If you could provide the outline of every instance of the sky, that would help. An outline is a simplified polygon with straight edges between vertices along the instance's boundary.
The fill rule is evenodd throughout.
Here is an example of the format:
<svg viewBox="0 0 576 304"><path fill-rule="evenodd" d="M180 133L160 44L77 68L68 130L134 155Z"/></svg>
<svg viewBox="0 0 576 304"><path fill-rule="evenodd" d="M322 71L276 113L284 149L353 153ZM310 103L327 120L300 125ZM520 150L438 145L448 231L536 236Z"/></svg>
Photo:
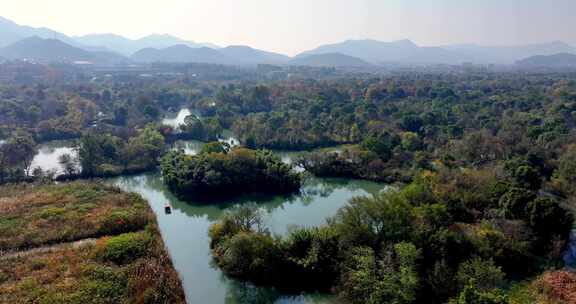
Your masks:
<svg viewBox="0 0 576 304"><path fill-rule="evenodd" d="M174 35L184 39L199 42L211 42L222 46L233 45L249 45L253 47L292 55L321 45L351 39L375 39L385 41L409 39L420 45L432 46L450 44L473 43L485 45L512 45L545 42L560 40L576 45L576 0L161 0L0 0L0 15L19 24L40 27L47 27L71 36L95 33L113 33L132 38L139 38L153 33Z"/></svg>

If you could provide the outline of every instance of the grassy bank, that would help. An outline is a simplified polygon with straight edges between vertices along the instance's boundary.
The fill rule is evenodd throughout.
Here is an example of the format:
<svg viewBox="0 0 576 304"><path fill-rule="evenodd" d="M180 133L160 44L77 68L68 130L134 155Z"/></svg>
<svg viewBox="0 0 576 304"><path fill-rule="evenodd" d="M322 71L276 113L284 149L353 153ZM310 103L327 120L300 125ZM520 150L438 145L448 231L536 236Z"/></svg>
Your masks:
<svg viewBox="0 0 576 304"><path fill-rule="evenodd" d="M177 274L165 249L152 212L142 198L134 194L125 193L116 188L97 183L82 183L36 186L26 185L8 186L0 189L0 294L0 303L184 303L184 294Z"/></svg>

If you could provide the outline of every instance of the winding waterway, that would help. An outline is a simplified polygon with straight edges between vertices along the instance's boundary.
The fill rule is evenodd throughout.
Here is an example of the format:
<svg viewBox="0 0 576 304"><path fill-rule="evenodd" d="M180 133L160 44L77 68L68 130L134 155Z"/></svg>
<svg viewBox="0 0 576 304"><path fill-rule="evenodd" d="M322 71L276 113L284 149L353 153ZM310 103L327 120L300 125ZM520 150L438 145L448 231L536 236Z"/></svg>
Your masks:
<svg viewBox="0 0 576 304"><path fill-rule="evenodd" d="M156 215L165 244L180 275L186 294L188 303L332 303L336 300L329 295L311 294L292 295L280 294L273 289L256 287L227 278L212 262L209 246L208 228L227 210L238 204L255 202L265 211L267 224L271 232L277 235L284 235L295 226L306 227L321 225L351 198L355 196L375 194L386 189L385 185L366 181L335 179L308 178L299 194L288 196L245 196L240 198L207 204L193 201L188 202L180 201L171 194L163 183L159 171L144 174L112 178L107 181L125 190L138 193L147 200ZM70 142L55 142L41 147L33 163L45 169L59 169L58 156L65 153L72 153ZM172 148L184 149L188 154L196 154L204 143L196 141L184 141L175 143ZM285 162L291 163L300 152L277 152ZM173 206L172 214L166 214L164 208L167 201ZM178 114L174 119L182 119L186 116ZM233 136L228 135L228 140L233 140ZM179 124L179 120L170 123Z"/></svg>

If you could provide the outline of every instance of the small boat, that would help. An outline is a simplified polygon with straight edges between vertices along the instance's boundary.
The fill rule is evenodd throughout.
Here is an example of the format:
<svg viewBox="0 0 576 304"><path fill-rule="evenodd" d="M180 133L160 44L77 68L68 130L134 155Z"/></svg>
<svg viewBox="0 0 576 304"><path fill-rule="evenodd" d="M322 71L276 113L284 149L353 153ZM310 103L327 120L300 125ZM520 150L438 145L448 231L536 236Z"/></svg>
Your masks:
<svg viewBox="0 0 576 304"><path fill-rule="evenodd" d="M168 202L167 201L164 207L165 211L165 214L171 214L172 212L172 207L170 203Z"/></svg>

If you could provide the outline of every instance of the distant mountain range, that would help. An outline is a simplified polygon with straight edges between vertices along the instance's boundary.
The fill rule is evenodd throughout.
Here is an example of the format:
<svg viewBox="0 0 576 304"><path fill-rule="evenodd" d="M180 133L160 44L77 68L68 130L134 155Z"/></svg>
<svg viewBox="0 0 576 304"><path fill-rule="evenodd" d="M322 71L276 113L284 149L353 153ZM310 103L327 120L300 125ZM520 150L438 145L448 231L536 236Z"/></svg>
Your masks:
<svg viewBox="0 0 576 304"><path fill-rule="evenodd" d="M495 47L487 47L475 45L458 45L438 47L421 47L407 39L394 42L384 42L373 40L349 40L341 43L321 46L315 49L301 53L297 57L329 53L338 53L359 58L374 63L398 63L429 64L434 63L457 64L468 62L480 64L511 64L520 59L536 55L549 55L561 53L576 53L576 48L562 42L556 42L519 46Z"/></svg>
<svg viewBox="0 0 576 304"><path fill-rule="evenodd" d="M138 51L130 58L137 62L191 62L221 64L246 65L263 64L286 64L290 59L288 56L254 49L246 46L231 46L219 49L214 49L205 47L199 48L193 48L186 45L177 45L162 49L148 48Z"/></svg>
<svg viewBox="0 0 576 304"><path fill-rule="evenodd" d="M165 48L176 45L185 45L189 47L196 48L207 47L216 49L220 47L216 45L208 43L197 43L185 40L169 35L162 35L154 34L136 40L125 38L125 37L113 34L93 34L78 37L74 37L74 40L86 46L99 47L104 47L124 55L129 56L140 50L147 48Z"/></svg>
<svg viewBox="0 0 576 304"><path fill-rule="evenodd" d="M0 48L8 46L23 39L35 36L42 38L52 39L56 39L60 40L69 44L76 44L76 41L61 33L45 28L37 28L26 26L22 26L15 23L10 20L0 17Z"/></svg>
<svg viewBox="0 0 576 304"><path fill-rule="evenodd" d="M576 54L561 53L563 54L558 54L546 56L538 55L540 56L533 56L516 62L517 65L528 67L551 67L555 68L568 67L576 67Z"/></svg>
<svg viewBox="0 0 576 304"><path fill-rule="evenodd" d="M115 53L103 51L88 51L68 44L56 39L45 39L34 36L35 37L26 38L16 42L6 47L0 49L0 57L12 60L30 60L40 62L65 62L90 63L106 65L122 63L128 62L128 59Z"/></svg>
<svg viewBox="0 0 576 304"><path fill-rule="evenodd" d="M451 45L435 47L421 47L409 40L386 42L374 40L350 40L339 43L324 45L312 50L306 51L292 58L281 54L256 49L246 46L232 46L221 48L213 44L188 41L169 35L152 35L139 39L130 39L114 34L96 34L77 37L71 37L46 28L37 28L19 25L7 19L0 17L0 57L8 59L25 59L49 62L53 61L66 62L84 61L96 64L111 64L131 61L140 62L188 62L242 65L271 64L280 65L340 66L362 66L392 63L397 64L460 64L466 62L481 64L513 64L519 60L533 56L546 56L558 54L576 54L576 48L559 41L547 43L520 46L488 47L470 44L466 45Z"/></svg>
<svg viewBox="0 0 576 304"><path fill-rule="evenodd" d="M306 55L299 56L293 59L289 63L290 65L303 66L333 67L363 67L370 66L373 65L359 58L338 53L322 53L324 54Z"/></svg>

